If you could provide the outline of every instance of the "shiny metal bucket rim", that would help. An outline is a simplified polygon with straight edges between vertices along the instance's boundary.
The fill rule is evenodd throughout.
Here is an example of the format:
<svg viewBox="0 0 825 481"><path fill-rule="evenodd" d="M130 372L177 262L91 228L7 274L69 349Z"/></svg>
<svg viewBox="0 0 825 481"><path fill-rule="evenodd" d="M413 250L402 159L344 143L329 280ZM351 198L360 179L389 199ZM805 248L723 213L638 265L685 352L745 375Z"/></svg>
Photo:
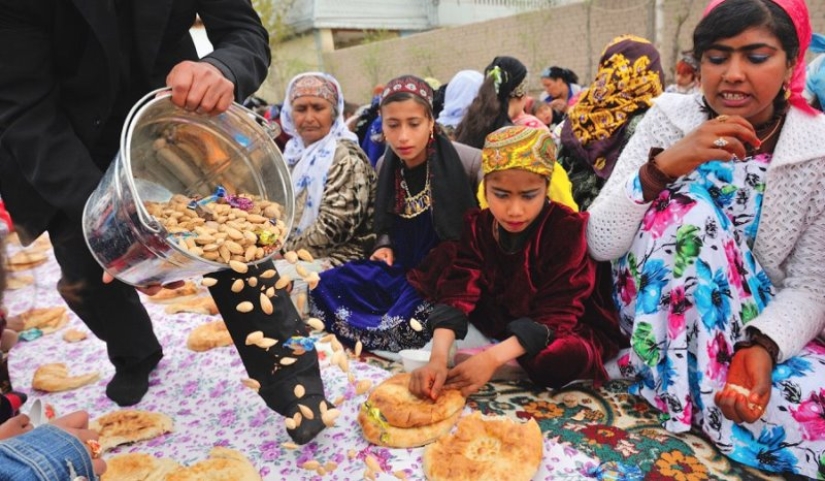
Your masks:
<svg viewBox="0 0 825 481"><path fill-rule="evenodd" d="M120 142L120 150L124 166L127 170L126 180L135 200L135 207L141 224L152 232L168 239L166 230L148 211L143 204L132 173L131 156L131 150L127 148L130 144L134 130L134 121L139 118L144 111L152 105L154 101L172 97L171 88L165 87L149 92L133 105L124 122L124 127L121 131ZM216 271L230 268L226 263L213 261L192 254L175 243L166 241L168 245L188 258L196 260L217 268ZM265 118L235 102L230 106L240 107L243 111L267 122ZM253 266L271 260L273 253L258 260L251 262L244 263ZM284 240L288 237L292 227L292 220L285 227ZM286 181L292 186L291 172L285 168ZM115 182L119 184L119 176L114 177Z"/></svg>

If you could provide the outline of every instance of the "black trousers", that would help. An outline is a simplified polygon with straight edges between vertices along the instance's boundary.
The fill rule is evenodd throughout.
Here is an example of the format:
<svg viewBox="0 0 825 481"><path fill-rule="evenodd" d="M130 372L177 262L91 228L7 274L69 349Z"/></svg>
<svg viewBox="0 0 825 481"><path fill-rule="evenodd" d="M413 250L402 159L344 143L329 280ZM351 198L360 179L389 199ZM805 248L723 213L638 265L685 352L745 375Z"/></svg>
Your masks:
<svg viewBox="0 0 825 481"><path fill-rule="evenodd" d="M109 359L117 370L134 368L142 361L160 353L161 346L155 334L149 317L134 287L117 281L107 284L102 283L103 270L90 253L85 241L80 222L74 221L63 213L58 213L49 224L48 230L57 260L61 269L61 278L57 285L59 293L70 307L99 339L106 343Z"/></svg>

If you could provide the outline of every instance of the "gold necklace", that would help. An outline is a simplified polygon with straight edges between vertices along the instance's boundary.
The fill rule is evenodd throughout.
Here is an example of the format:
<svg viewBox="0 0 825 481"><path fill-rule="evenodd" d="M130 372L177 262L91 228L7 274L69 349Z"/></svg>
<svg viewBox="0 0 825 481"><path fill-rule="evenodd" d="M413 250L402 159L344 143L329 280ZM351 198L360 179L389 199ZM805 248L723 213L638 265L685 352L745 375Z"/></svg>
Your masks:
<svg viewBox="0 0 825 481"><path fill-rule="evenodd" d="M399 214L402 218L411 219L428 210L431 205L431 198L429 162L427 161L426 165L425 180L424 188L416 195L412 195L405 180L403 167L400 168L401 179L400 183L405 193L405 197L402 210Z"/></svg>
<svg viewBox="0 0 825 481"><path fill-rule="evenodd" d="M784 118L784 115L779 117L771 130L765 137L759 138L760 142L760 146L752 150L754 154L761 151L762 146L773 136L778 132L780 126L783 122Z"/></svg>

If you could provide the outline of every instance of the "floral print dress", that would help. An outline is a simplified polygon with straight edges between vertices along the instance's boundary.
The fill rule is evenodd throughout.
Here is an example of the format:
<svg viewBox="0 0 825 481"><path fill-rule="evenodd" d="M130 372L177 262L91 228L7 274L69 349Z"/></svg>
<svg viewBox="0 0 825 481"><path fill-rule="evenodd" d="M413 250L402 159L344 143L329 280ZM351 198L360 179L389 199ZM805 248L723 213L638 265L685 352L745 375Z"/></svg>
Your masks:
<svg viewBox="0 0 825 481"><path fill-rule="evenodd" d="M615 293L622 329L631 336L631 351L618 359L622 373L639 379L632 389L661 411L662 422L669 431L684 432L697 425L720 450L734 460L767 471L796 473L825 480L825 345L819 339L809 343L800 354L774 367L771 400L761 419L752 424L736 424L725 418L714 402L714 394L723 389L735 343L744 338L746 324L760 314L774 296L774 288L752 252L758 226L770 154L760 154L738 162L710 161L670 185L651 205L628 252L614 263ZM627 183L627 194L640 203L644 202L638 175Z"/></svg>

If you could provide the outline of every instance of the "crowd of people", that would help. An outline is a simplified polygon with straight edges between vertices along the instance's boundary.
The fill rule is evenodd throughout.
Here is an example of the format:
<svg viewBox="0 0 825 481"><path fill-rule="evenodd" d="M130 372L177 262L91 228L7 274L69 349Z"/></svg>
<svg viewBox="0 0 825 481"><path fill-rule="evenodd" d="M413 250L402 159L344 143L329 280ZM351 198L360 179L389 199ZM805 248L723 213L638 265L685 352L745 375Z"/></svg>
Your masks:
<svg viewBox="0 0 825 481"><path fill-rule="evenodd" d="M570 69L552 65L534 76L517 57L498 55L482 71L462 70L445 83L404 74L376 87L370 103L355 109L334 77L323 72L304 72L291 79L280 106L253 99L247 104L281 126L279 141L291 173L296 200L294 229L285 249L307 248L322 281L314 290L295 280L271 316L237 321L228 281L210 288L250 376L261 381L260 397L275 411L289 418L298 408L291 389L300 382L310 398L325 400L317 360L308 355L294 371L267 372L270 357L243 344L253 329L281 341L301 332L301 318L317 317L343 342L391 359L408 347L431 350L429 364L413 372L410 391L434 399L447 387L472 395L514 361L536 385L555 389L579 379L607 380L606 362L616 362L623 375L636 380L632 390L661 412L665 428L675 433L698 429L728 457L761 470L815 477L825 472L825 343L820 339L825 323L825 118L818 110L825 95L818 63L805 75L808 45L825 50L823 39L813 34L805 0L712 0L694 31L692 49L677 62L673 85L667 86L659 53L648 39L622 34L604 46L595 78L587 85ZM106 278L87 251L79 232L81 206L114 155L116 133L131 102L150 88L168 84L177 105L209 114L222 113L233 99L245 98L262 82L269 59L265 32L247 2L235 0L231 11L199 11L217 50L199 62L187 48L160 48L148 59L132 24L140 12L115 1L113 45L59 56L49 50L50 39L88 29L73 10L76 26L57 31L49 19L67 17L60 7L0 0L0 6L30 33L25 48L19 48L18 29L0 21L0 58L16 59L22 68L0 71L0 101L12 107L0 110L0 190L24 242L49 231L63 276L58 287L72 310L107 344L116 372L106 394L121 405L137 404L148 389L147 377L163 354L134 289ZM86 414L78 413L37 436L18 415L0 427L0 458L12 459L19 446L72 445L89 438ZM304 444L325 427L319 422L306 422L289 434ZM88 451L72 465L92 476L106 467ZM172 46L186 29L178 18L161 38ZM274 260L279 273L297 280L288 261ZM47 61L62 65L71 57L77 69L39 68ZM533 99L531 83L539 81L545 92ZM86 77L109 79L105 86L80 81ZM0 473L26 468L3 461Z"/></svg>

